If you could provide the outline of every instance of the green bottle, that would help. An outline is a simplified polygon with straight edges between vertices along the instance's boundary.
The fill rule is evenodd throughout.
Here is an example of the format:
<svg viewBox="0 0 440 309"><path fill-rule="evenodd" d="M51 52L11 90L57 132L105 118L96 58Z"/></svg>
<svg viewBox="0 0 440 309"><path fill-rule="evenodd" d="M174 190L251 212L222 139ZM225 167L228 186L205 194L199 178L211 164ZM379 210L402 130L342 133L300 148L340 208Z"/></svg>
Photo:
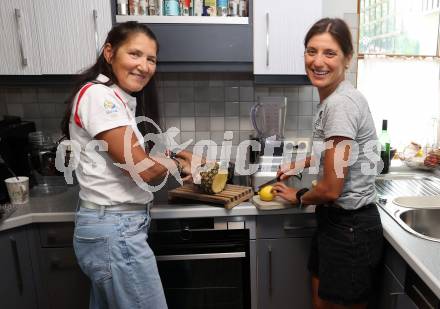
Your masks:
<svg viewBox="0 0 440 309"><path fill-rule="evenodd" d="M387 129L387 120L384 119L382 123L382 131L380 135L379 139L381 146L381 161L382 159L384 165L381 174L385 174L389 172L390 160L391 160L390 155L390 138Z"/></svg>

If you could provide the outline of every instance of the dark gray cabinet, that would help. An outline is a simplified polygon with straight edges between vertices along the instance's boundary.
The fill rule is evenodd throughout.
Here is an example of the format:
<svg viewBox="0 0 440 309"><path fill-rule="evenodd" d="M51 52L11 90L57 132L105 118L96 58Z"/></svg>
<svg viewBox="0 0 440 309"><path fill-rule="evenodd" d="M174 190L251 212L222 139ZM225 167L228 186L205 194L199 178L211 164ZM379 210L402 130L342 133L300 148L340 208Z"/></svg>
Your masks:
<svg viewBox="0 0 440 309"><path fill-rule="evenodd" d="M421 309L440 308L440 301L424 282L420 278L406 263L402 258L388 242L385 247L383 269L381 280L381 285L379 301L379 309Z"/></svg>
<svg viewBox="0 0 440 309"><path fill-rule="evenodd" d="M312 308L311 299L311 290L310 275L307 268L307 264L311 242L311 237L316 226L314 214L297 214L295 215L285 215L263 216L257 217L257 238L256 242L257 262L257 301L259 309L273 308L282 309L300 308L305 309Z"/></svg>
<svg viewBox="0 0 440 309"><path fill-rule="evenodd" d="M72 244L74 224L65 222L67 223L53 223L41 224L34 226L34 237L36 245L36 251L40 282L40 300L42 308L55 309L61 308L66 309L88 308L89 300L90 283L88 278L84 275L77 263Z"/></svg>
<svg viewBox="0 0 440 309"><path fill-rule="evenodd" d="M29 244L25 227L1 232L0 237L0 263L1 267L0 282L0 289L2 297L0 299L0 308L28 309L37 308L36 295L34 280L33 270L30 253Z"/></svg>

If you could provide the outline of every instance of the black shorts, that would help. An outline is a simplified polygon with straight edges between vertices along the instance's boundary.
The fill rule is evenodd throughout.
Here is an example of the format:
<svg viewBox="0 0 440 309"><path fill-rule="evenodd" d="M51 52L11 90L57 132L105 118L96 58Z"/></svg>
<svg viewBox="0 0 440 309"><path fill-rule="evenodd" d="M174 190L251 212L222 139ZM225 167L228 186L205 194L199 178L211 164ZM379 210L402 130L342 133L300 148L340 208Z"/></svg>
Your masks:
<svg viewBox="0 0 440 309"><path fill-rule="evenodd" d="M320 298L337 304L346 305L367 303L373 290L378 268L382 257L383 239L383 232L379 213L375 204L369 204L357 210L345 210L341 208L322 206L316 207L316 212L318 227L313 237L308 267L311 273L319 278L319 285L318 294Z"/></svg>

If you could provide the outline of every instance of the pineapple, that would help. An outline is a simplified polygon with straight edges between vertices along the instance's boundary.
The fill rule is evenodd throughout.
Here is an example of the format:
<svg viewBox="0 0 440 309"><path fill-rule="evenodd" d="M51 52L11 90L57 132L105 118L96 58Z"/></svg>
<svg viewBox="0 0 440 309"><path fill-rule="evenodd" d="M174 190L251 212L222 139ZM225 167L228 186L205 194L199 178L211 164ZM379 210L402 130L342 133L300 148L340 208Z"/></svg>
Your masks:
<svg viewBox="0 0 440 309"><path fill-rule="evenodd" d="M200 173L200 181L199 188L204 192L210 194L214 194L219 193L224 190L228 177L228 170L221 170L218 163L207 163L202 169Z"/></svg>

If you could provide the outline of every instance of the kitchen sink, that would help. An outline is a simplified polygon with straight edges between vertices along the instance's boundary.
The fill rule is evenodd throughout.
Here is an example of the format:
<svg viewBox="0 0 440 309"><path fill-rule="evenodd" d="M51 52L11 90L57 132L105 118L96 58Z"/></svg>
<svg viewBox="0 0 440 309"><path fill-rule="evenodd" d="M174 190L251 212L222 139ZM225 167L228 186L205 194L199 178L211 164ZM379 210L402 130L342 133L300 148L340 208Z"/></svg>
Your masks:
<svg viewBox="0 0 440 309"><path fill-rule="evenodd" d="M397 219L401 226L411 233L417 236L435 241L440 242L440 211L439 207L434 209L410 209L399 212Z"/></svg>
<svg viewBox="0 0 440 309"><path fill-rule="evenodd" d="M385 177L378 177L376 181L376 188L378 195L378 205L384 210L406 231L417 237L436 242L440 242L440 208L420 207L404 207L397 205L392 201L396 198L404 196L419 197L436 196L440 195L440 178L406 174L397 174L395 175L388 175Z"/></svg>

